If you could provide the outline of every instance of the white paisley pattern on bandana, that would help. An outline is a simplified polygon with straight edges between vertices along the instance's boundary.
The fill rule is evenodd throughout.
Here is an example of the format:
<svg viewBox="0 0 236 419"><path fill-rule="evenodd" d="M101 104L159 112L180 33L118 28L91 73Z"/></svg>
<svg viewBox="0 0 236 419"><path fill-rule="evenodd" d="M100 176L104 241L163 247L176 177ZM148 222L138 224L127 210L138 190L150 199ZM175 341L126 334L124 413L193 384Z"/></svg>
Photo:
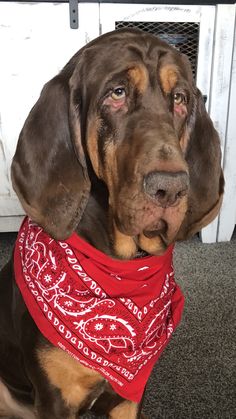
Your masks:
<svg viewBox="0 0 236 419"><path fill-rule="evenodd" d="M25 219L19 232L15 252L15 262L16 280L31 315L40 330L51 343L66 351L84 365L101 373L110 383L118 394L126 398L137 402L141 399L144 388L153 366L169 340L180 319L183 307L183 295L174 280L172 261L173 248L169 248L163 256L152 256L132 261L117 261L95 249L74 233L67 241L55 241L29 218Z"/></svg>

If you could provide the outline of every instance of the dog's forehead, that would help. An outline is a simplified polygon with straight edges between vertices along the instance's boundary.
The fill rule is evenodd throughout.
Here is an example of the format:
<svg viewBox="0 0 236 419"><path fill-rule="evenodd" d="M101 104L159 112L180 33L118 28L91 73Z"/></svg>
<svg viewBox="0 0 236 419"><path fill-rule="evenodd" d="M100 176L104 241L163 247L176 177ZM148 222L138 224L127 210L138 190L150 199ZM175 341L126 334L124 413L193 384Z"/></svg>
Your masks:
<svg viewBox="0 0 236 419"><path fill-rule="evenodd" d="M110 60L114 62L124 62L130 60L141 61L145 62L145 60L149 59L157 60L161 55L162 57L169 52L175 55L177 52L173 48L156 36L137 30L130 29L128 30L114 31L106 34L96 39L84 49L85 55L90 60L92 55L101 61L106 61Z"/></svg>
<svg viewBox="0 0 236 419"><path fill-rule="evenodd" d="M141 84L148 86L148 79L154 85L160 77L164 90L168 93L177 82L181 79L191 80L191 70L189 65L184 63L180 52L166 43L156 36L137 30L123 30L107 33L92 41L80 50L73 60L75 66L75 70L69 84L73 88L77 88L78 84L82 82L84 88L90 96L107 87L107 83L111 83L115 82L122 83L126 77L140 87L140 80L147 80Z"/></svg>
<svg viewBox="0 0 236 419"><path fill-rule="evenodd" d="M179 66L179 59L180 53L165 42L153 35L135 30L126 30L124 31L114 31L104 35L94 40L83 49L83 53L80 57L79 62L79 67L83 69L82 73L87 75L85 84L93 84L94 80L98 81L107 78L112 77L112 75L119 74L137 65L144 67L150 72L157 74L159 65L165 62L171 62Z"/></svg>

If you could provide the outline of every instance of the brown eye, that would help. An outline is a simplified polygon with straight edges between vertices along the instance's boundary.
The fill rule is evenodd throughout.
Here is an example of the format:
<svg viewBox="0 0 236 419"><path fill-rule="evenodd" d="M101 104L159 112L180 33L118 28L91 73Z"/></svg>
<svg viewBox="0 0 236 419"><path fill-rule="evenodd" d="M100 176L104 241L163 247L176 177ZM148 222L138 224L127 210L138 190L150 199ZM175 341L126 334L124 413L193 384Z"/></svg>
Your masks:
<svg viewBox="0 0 236 419"><path fill-rule="evenodd" d="M124 87L118 87L114 89L113 90L111 94L112 99L115 100L120 100L124 98L125 98L126 94L125 89Z"/></svg>
<svg viewBox="0 0 236 419"><path fill-rule="evenodd" d="M177 105L179 105L183 103L184 104L186 104L187 100L185 94L183 93L178 92L180 93L175 93L174 96L174 103Z"/></svg>

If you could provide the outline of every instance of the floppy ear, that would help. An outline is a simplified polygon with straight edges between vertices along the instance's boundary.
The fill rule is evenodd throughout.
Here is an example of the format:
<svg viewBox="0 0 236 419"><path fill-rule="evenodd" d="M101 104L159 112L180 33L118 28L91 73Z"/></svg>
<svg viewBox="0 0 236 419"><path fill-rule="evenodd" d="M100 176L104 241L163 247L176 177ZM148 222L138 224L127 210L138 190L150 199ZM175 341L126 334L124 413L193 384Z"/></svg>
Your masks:
<svg viewBox="0 0 236 419"><path fill-rule="evenodd" d="M46 230L54 239L64 239L70 235L79 222L87 202L90 189L90 183L86 167L86 163L81 142L79 120L77 120L76 130L74 130L74 121L70 121L70 90L68 80L61 73L44 86L40 97L30 113L20 135L15 155L13 159L11 171L13 186L27 215Z"/></svg>
<svg viewBox="0 0 236 419"><path fill-rule="evenodd" d="M224 188L224 180L223 173L221 169L221 159L220 140L211 120L206 111L203 98L200 91L196 89L195 93L194 108L185 134L189 137L185 142L187 145L185 158L189 166L190 182L190 190L188 210L186 216L178 234L177 239L185 239L190 237L207 225L216 217L220 209L222 201Z"/></svg>

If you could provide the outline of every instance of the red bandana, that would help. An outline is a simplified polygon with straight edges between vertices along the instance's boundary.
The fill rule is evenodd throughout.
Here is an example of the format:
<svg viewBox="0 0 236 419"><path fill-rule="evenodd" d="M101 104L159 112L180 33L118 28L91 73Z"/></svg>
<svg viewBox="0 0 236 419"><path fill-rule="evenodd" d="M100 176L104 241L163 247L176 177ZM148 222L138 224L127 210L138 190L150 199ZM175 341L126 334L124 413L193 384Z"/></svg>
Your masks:
<svg viewBox="0 0 236 419"><path fill-rule="evenodd" d="M125 398L136 402L140 401L146 383L153 367L170 338L181 317L184 300L182 293L174 281L172 262L173 245L169 247L163 256L152 256L130 261L115 260L94 248L74 233L66 241L56 241L49 236L37 225L26 217L19 232L15 250L15 264L16 280L29 311L39 329L52 344L64 350L84 365L100 372L110 383L115 391Z"/></svg>

